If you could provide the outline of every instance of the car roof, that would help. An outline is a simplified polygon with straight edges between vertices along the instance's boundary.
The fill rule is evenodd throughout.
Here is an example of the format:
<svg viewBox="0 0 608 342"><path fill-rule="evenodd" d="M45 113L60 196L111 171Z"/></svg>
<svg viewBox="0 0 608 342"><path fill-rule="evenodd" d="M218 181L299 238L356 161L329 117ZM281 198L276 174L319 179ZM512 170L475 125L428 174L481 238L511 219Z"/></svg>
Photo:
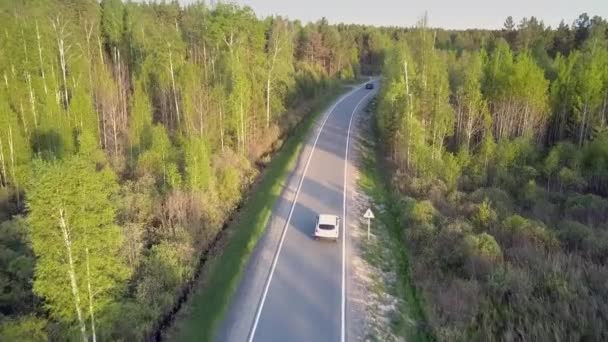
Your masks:
<svg viewBox="0 0 608 342"><path fill-rule="evenodd" d="M319 217L319 224L324 224L335 225L336 223L337 216L336 215L320 214Z"/></svg>

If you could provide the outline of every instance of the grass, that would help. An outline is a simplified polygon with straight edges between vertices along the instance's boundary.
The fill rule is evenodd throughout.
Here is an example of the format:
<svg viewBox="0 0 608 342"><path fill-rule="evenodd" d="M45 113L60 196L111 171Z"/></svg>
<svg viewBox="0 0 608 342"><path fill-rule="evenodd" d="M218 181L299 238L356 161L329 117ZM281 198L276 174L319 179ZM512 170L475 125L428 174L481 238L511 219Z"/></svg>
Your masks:
<svg viewBox="0 0 608 342"><path fill-rule="evenodd" d="M361 162L359 186L372 199L372 207L376 214L374 225L377 229L385 229L378 234L385 234L387 238L381 244L366 243L362 245L365 260L386 271L387 265L393 265L396 276L396 285L394 289L388 289L383 286L379 291L388 291L404 301L398 307L398 315L391 317L391 329L395 335L403 337L408 341L429 341L433 340L431 335L427 332L422 304L417 295L415 286L411 282L408 251L404 240L402 224L403 220L403 215L400 209L398 196L391 190L390 177L383 162L383 151L378 145L378 134L371 124L369 129L365 129L366 138L361 145ZM389 264L382 260L387 248L391 259ZM371 289L375 292L379 289Z"/></svg>
<svg viewBox="0 0 608 342"><path fill-rule="evenodd" d="M254 248L264 231L276 201L280 195L288 179L289 174L295 166L297 158L317 117L336 97L348 89L343 86L336 86L319 100L312 110L293 131L265 169L243 206L234 224L229 227L222 250L208 260L198 285L185 309L185 314L176 321L176 325L172 332L171 340L188 341L211 341L214 337L217 329L227 311L231 300L243 275L248 260Z"/></svg>

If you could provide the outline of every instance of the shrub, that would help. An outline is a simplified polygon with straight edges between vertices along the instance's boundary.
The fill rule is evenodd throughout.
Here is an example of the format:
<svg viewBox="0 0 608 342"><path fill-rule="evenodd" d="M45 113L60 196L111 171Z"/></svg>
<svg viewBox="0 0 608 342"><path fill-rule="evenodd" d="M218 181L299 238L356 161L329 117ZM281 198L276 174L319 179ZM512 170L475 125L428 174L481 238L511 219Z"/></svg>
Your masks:
<svg viewBox="0 0 608 342"><path fill-rule="evenodd" d="M17 319L4 321L0 325L0 339L4 341L29 341L33 342L38 341L47 341L48 337L46 331L47 320L32 316L24 316Z"/></svg>
<svg viewBox="0 0 608 342"><path fill-rule="evenodd" d="M545 198L542 197L533 203L531 210L533 215L536 219L540 220L548 224L551 222L560 221L560 214L558 211L558 206L554 204Z"/></svg>
<svg viewBox="0 0 608 342"><path fill-rule="evenodd" d="M477 315L480 305L484 298L482 294L481 288L477 281L473 280L454 279L454 280L436 287L434 295L437 316L431 322L435 328L438 340L443 341L450 341L467 340L467 334L466 327Z"/></svg>
<svg viewBox="0 0 608 342"><path fill-rule="evenodd" d="M425 224L419 224L408 227L405 232L406 238L410 243L411 247L419 251L427 245L433 238L438 229L431 223L427 223Z"/></svg>
<svg viewBox="0 0 608 342"><path fill-rule="evenodd" d="M490 227L497 219L497 214L492 208L490 201L486 198L482 203L477 206L477 209L473 217L473 220L477 227L481 229Z"/></svg>
<svg viewBox="0 0 608 342"><path fill-rule="evenodd" d="M578 250L584 247L588 238L593 234L592 229L578 222L574 221L564 221L559 225L558 230L558 236L564 245L568 250Z"/></svg>
<svg viewBox="0 0 608 342"><path fill-rule="evenodd" d="M463 267L466 260L466 247L463 239L464 235L458 232L443 229L438 234L434 251L434 259L438 261L442 271L447 274L461 275Z"/></svg>
<svg viewBox="0 0 608 342"><path fill-rule="evenodd" d="M441 177L444 182L449 190L453 190L456 188L457 182L461 172L462 166L462 160L460 160L451 153L445 153L443 157L443 164L441 168Z"/></svg>
<svg viewBox="0 0 608 342"><path fill-rule="evenodd" d="M580 160L582 172L585 176L587 182L592 189L598 193L604 195L608 195L608 136L605 132L583 147Z"/></svg>
<svg viewBox="0 0 608 342"><path fill-rule="evenodd" d="M408 214L407 216L412 223L418 225L422 225L432 223L437 213L437 212L432 203L428 199L423 201L417 201L411 205L408 209Z"/></svg>
<svg viewBox="0 0 608 342"><path fill-rule="evenodd" d="M534 245L546 248L552 248L556 247L557 241L551 232L540 222L526 219L518 215L513 215L503 220L501 234L506 244L510 246L519 244L525 240L533 243Z"/></svg>
<svg viewBox="0 0 608 342"><path fill-rule="evenodd" d="M494 268L487 279L487 288L488 292L495 301L510 304L516 301L517 297L525 299L530 297L531 293L533 290L533 279L524 269L505 263L503 267Z"/></svg>
<svg viewBox="0 0 608 342"><path fill-rule="evenodd" d="M566 201L565 206L565 216L568 218L573 219L582 223L593 226L597 226L608 219L608 201L596 195L590 194L586 194L584 195L577 195L569 197Z"/></svg>
<svg viewBox="0 0 608 342"><path fill-rule="evenodd" d="M186 241L180 241L173 243L163 241L159 244L152 247L149 254L143 262L140 272L140 280L137 284L136 295L138 302L157 313L161 313L170 308L174 303L176 290L192 275L191 258L191 251L183 251L190 244Z"/></svg>
<svg viewBox="0 0 608 342"><path fill-rule="evenodd" d="M465 270L468 276L480 280L485 278L495 266L496 263L502 260L502 250L492 235L486 233L482 233L477 235L467 235L464 239L464 244L466 252Z"/></svg>
<svg viewBox="0 0 608 342"><path fill-rule="evenodd" d="M586 187L586 182L582 176L576 172L572 170L567 167L563 167L558 173L557 177L560 185L560 189L563 191L580 191Z"/></svg>
<svg viewBox="0 0 608 342"><path fill-rule="evenodd" d="M473 227L469 221L460 218L456 218L456 219L448 221L444 229L443 230L464 234L465 233L470 233L473 231Z"/></svg>
<svg viewBox="0 0 608 342"><path fill-rule="evenodd" d="M542 189L539 188L533 180L529 180L521 189L519 193L520 201L522 205L525 209L531 209L533 206L539 199L541 195Z"/></svg>
<svg viewBox="0 0 608 342"><path fill-rule="evenodd" d="M485 200L489 200L489 201L499 217L504 217L509 215L514 212L515 208L513 201L510 195L505 191L499 188L493 187L491 188L481 188L471 194L470 195L470 199L475 202L480 203Z"/></svg>
<svg viewBox="0 0 608 342"><path fill-rule="evenodd" d="M485 232L480 234L474 235L468 235L465 237L465 241L469 255L479 256L491 261L498 261L502 259L502 251L499 245L493 236Z"/></svg>

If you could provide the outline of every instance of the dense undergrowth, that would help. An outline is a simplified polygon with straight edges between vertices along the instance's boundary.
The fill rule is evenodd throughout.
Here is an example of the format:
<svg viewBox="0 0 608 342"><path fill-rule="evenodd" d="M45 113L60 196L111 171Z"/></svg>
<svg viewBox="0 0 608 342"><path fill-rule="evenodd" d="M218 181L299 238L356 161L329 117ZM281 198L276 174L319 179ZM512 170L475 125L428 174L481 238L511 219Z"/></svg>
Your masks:
<svg viewBox="0 0 608 342"><path fill-rule="evenodd" d="M553 45L564 31L532 30L539 22L523 22L519 30L508 29L474 48L456 51L449 48L439 49L433 43L433 30L425 28L425 21L387 55L376 117L387 159L392 166L389 178L397 193L396 205L402 214L400 238L409 255L411 279L421 298L431 335L439 341L608 340L607 264L608 252L608 136L605 129L608 86L607 22L596 17L593 25L581 27L583 16L572 27L578 33L576 43L556 52Z"/></svg>

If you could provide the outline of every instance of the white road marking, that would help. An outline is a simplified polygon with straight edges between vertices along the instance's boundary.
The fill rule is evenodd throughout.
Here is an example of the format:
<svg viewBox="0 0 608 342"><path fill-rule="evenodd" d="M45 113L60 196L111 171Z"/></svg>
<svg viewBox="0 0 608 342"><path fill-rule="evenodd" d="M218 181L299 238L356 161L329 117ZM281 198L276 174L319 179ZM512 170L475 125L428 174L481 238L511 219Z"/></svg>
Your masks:
<svg viewBox="0 0 608 342"><path fill-rule="evenodd" d="M289 214L282 233L278 248L272 263L271 268L260 303L258 307L253 325L249 335L248 341L252 342L254 338L257 327L272 279L280 254L289 224L297 202L298 197L310 163L319 138L326 123L336 107L345 99L364 87L363 85L342 96L329 110L319 130L314 142L306 163L295 194Z"/></svg>
<svg viewBox="0 0 608 342"><path fill-rule="evenodd" d="M343 228L342 237L342 277L341 310L341 342L345 342L346 336L346 324L345 320L346 308L346 225L347 218L346 215L347 177L348 163L348 155L350 140L350 133L353 119L356 112L361 103L369 96L373 93L371 91L359 101L353 110L350 117L347 134L345 155L344 174L343 197L343 205L342 224Z"/></svg>

